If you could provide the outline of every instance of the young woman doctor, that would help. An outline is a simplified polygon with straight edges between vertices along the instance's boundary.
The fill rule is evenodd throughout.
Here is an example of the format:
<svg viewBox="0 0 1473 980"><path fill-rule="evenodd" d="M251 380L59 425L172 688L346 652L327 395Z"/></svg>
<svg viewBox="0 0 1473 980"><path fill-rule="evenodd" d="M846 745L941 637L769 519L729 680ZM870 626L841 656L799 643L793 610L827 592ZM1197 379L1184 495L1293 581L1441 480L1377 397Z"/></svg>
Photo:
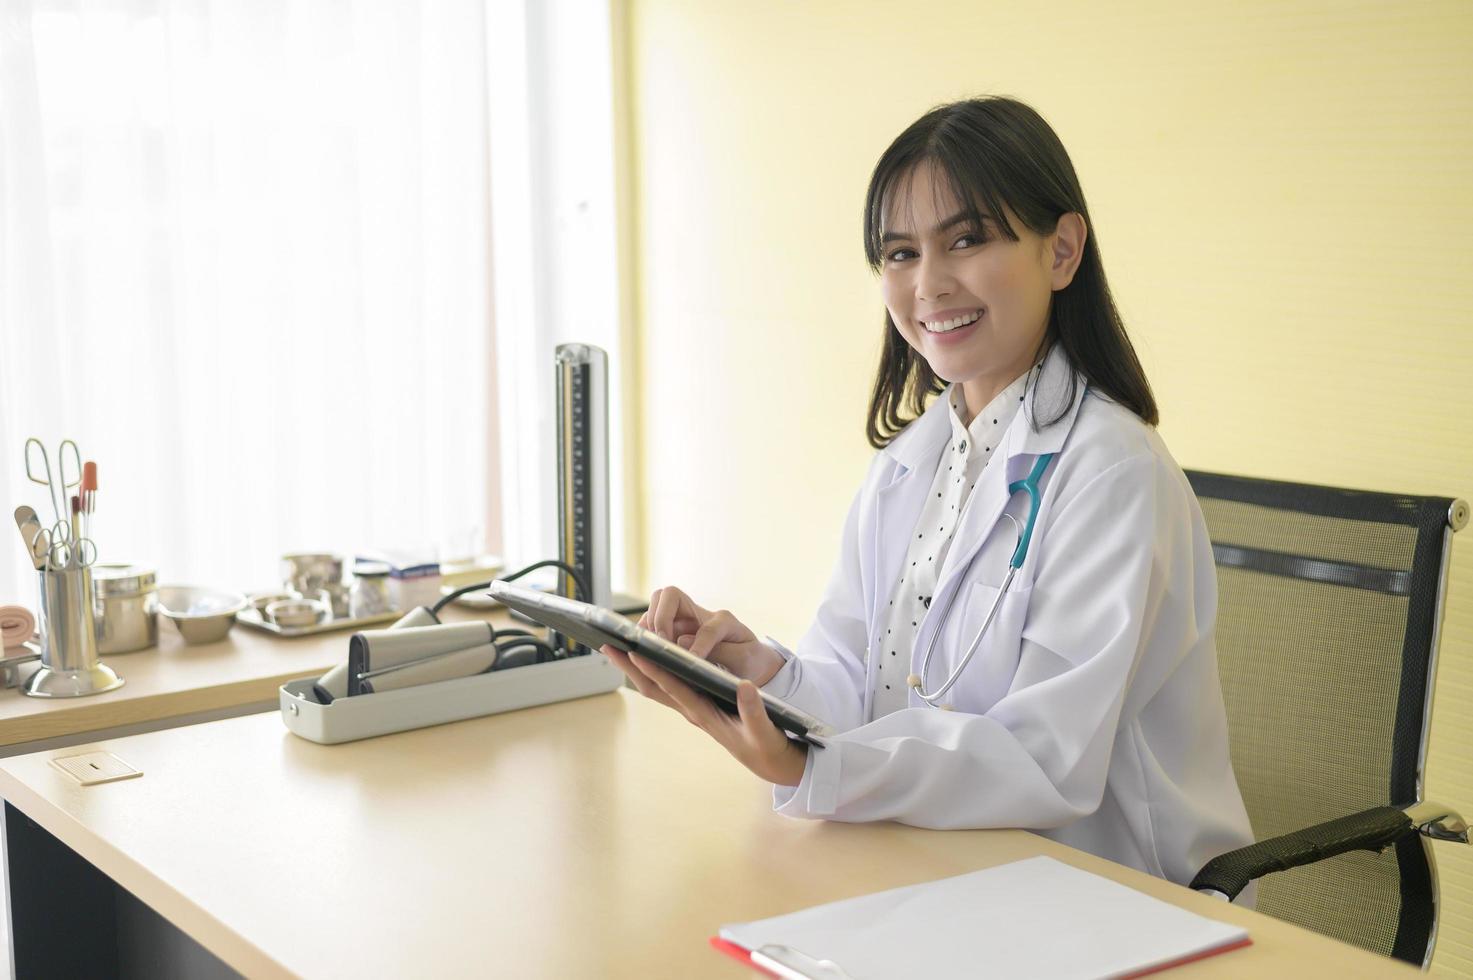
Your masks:
<svg viewBox="0 0 1473 980"><path fill-rule="evenodd" d="M867 430L878 452L848 514L836 568L812 626L794 651L758 637L728 611L710 611L674 586L656 590L641 624L744 677L735 717L648 661L604 648L640 692L683 713L756 774L775 784L775 807L783 814L848 821L894 820L931 828L1021 827L1183 884L1216 854L1252 842L1231 764L1214 648L1216 589L1212 549L1191 488L1154 429L1158 417L1151 390L1114 306L1078 179L1059 139L1039 114L1014 100L990 97L937 107L903 132L878 161L867 194L864 243L889 315ZM766 718L754 684L829 723L840 734L821 749L788 738Z"/></svg>

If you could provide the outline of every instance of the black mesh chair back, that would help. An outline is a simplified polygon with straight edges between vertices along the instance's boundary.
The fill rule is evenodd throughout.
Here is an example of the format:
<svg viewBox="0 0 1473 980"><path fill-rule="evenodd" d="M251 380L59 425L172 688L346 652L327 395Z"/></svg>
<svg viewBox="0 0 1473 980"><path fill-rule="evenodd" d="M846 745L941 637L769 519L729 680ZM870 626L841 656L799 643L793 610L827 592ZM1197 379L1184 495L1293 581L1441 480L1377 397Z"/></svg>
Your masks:
<svg viewBox="0 0 1473 980"><path fill-rule="evenodd" d="M1258 841L1377 806L1408 806L1421 800L1421 775L1454 500L1369 493L1188 471L1207 524L1217 565L1219 594L1217 644L1235 770ZM1434 922L1435 883L1430 851L1415 833L1382 852L1355 851L1262 877L1258 882L1258 910L1359 946L1421 964L1429 954Z"/></svg>

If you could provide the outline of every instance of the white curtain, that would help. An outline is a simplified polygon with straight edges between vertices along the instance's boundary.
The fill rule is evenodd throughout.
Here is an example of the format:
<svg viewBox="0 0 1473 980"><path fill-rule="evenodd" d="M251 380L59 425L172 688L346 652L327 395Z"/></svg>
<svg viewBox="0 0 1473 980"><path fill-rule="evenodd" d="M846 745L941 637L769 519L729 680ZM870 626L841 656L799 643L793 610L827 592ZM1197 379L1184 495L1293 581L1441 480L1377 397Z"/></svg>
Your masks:
<svg viewBox="0 0 1473 980"><path fill-rule="evenodd" d="M94 535L103 561L136 560L158 568L160 580L248 590L273 585L281 552L311 549L429 548L448 557L485 546L493 423L490 389L496 374L490 328L486 20L480 0L195 3L137 0L80 3L9 0L0 5L0 479L7 528L17 503L48 513L44 489L26 482L21 447L34 434L52 451L67 436L100 466ZM0 528L0 601L34 606L35 586L17 531Z"/></svg>
<svg viewBox="0 0 1473 980"><path fill-rule="evenodd" d="M494 282L501 456L502 530L505 554L517 564L556 555L554 353L559 343L574 342L598 345L609 354L610 544L612 586L621 591L629 588L632 507L626 484L636 467L629 457L635 426L628 389L637 376L625 338L632 316L631 278L619 276L620 199L615 135L619 69L611 59L624 42L614 34L622 3L605 0L490 0L487 16L488 75L490 96Z"/></svg>

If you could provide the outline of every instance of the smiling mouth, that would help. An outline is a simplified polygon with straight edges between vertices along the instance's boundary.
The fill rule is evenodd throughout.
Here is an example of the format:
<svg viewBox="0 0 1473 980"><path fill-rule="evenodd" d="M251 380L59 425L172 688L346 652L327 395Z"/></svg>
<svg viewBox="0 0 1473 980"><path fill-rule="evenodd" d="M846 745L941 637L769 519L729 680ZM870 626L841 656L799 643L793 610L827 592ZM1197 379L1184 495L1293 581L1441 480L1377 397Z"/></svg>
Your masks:
<svg viewBox="0 0 1473 980"><path fill-rule="evenodd" d="M984 312L980 309L967 314L942 321L929 322L921 321L923 328L929 333L937 334L949 332L971 324L980 319Z"/></svg>

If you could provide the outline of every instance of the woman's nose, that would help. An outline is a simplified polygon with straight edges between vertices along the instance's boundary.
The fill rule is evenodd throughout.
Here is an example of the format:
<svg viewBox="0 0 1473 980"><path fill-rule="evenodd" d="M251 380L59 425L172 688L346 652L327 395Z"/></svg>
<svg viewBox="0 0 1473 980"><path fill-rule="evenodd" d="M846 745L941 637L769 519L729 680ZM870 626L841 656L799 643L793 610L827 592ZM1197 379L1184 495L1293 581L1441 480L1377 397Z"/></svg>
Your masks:
<svg viewBox="0 0 1473 980"><path fill-rule="evenodd" d="M916 285L918 299L927 302L932 302L950 295L954 288L955 282L945 258L931 257L923 254L918 261Z"/></svg>

